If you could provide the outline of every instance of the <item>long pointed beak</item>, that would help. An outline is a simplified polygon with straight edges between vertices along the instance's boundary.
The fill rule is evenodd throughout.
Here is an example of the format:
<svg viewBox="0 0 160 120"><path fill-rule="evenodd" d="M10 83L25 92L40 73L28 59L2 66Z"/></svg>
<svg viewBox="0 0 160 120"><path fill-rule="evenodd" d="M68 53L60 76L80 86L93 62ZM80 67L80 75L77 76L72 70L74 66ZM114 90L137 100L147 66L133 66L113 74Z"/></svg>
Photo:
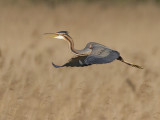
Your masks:
<svg viewBox="0 0 160 120"><path fill-rule="evenodd" d="M53 38L57 36L57 34L55 33L44 33L44 35L49 35L47 34L51 35L53 36L49 36L46 38Z"/></svg>

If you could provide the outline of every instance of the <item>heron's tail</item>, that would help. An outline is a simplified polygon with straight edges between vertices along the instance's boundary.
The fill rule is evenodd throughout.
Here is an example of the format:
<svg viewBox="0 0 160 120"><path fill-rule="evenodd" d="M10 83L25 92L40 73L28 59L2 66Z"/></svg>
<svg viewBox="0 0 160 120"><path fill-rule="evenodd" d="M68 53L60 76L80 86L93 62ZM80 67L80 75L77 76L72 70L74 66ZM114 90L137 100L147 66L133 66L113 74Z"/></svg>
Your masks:
<svg viewBox="0 0 160 120"><path fill-rule="evenodd" d="M116 59L119 60L124 63L133 67L140 68L138 69L143 69L143 67L132 63L130 63L126 61L120 56L120 57Z"/></svg>

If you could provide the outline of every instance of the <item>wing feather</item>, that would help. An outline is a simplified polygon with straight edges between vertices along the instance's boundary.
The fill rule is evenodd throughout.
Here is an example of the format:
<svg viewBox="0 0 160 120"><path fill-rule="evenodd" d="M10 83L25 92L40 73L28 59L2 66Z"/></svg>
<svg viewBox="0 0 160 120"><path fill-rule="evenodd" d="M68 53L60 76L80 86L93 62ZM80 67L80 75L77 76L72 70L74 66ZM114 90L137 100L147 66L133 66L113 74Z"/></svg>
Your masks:
<svg viewBox="0 0 160 120"><path fill-rule="evenodd" d="M116 51L108 48L105 46L98 43L90 42L92 43L88 43L93 45L93 46L91 54L85 59L85 63L88 64L100 64L109 63L116 59L120 56L119 52Z"/></svg>
<svg viewBox="0 0 160 120"><path fill-rule="evenodd" d="M92 64L87 64L86 65L85 60L88 56L77 56L75 57L70 59L68 62L61 66L55 65L53 62L52 65L56 68L63 67L67 66L65 67L82 67L91 65Z"/></svg>
<svg viewBox="0 0 160 120"><path fill-rule="evenodd" d="M88 64L87 64L84 62L87 57L88 56L77 56L73 58L69 60L70 61L65 64L64 65L64 66L69 67L81 67L90 65Z"/></svg>
<svg viewBox="0 0 160 120"><path fill-rule="evenodd" d="M100 55L102 54L96 55L98 56L92 55L88 56L85 60L85 63L88 64L100 64L109 63L118 58L119 57L119 53L116 51L110 51L108 55L101 57Z"/></svg>

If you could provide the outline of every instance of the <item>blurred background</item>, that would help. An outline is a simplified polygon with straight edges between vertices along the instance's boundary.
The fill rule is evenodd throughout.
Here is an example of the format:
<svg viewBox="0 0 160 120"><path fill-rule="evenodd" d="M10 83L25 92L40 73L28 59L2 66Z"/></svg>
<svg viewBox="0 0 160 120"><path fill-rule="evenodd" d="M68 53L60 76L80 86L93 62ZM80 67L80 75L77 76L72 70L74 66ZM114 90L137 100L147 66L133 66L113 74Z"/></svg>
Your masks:
<svg viewBox="0 0 160 120"><path fill-rule="evenodd" d="M160 120L160 66L159 62L160 56L160 0L72 0L1 0L0 3L0 120ZM122 57L126 60L144 66L143 71L126 65L118 61L115 61L109 64L96 65L80 68L62 68L56 69L51 66L52 60L55 64L62 65L75 55L68 49L68 43L62 40L53 39L49 39L43 34L49 32L57 32L63 30L68 30L75 43L75 48L80 49L84 48L88 42L97 42L105 45L120 52Z"/></svg>

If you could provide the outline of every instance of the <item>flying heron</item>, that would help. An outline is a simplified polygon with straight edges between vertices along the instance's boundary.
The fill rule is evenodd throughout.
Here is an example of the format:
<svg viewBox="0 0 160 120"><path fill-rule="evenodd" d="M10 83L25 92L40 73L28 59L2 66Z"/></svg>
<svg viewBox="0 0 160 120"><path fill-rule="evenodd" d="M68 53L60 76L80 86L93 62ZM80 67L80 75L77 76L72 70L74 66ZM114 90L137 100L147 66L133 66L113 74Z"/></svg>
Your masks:
<svg viewBox="0 0 160 120"><path fill-rule="evenodd" d="M52 65L56 68L65 67L81 67L88 66L94 64L102 64L109 63L115 60L118 60L124 63L133 67L140 68L138 69L142 69L144 68L140 66L132 63L130 63L126 61L121 57L119 52L111 49L101 44L93 42L89 42L84 49L80 50L78 50L74 48L74 44L73 40L69 35L67 31L58 31L60 32L52 33L44 33L47 34L51 34L53 35L47 38L54 38L66 40L69 44L71 51L76 54L76 57L72 58L66 64L59 66L60 65L55 65L52 61Z"/></svg>

